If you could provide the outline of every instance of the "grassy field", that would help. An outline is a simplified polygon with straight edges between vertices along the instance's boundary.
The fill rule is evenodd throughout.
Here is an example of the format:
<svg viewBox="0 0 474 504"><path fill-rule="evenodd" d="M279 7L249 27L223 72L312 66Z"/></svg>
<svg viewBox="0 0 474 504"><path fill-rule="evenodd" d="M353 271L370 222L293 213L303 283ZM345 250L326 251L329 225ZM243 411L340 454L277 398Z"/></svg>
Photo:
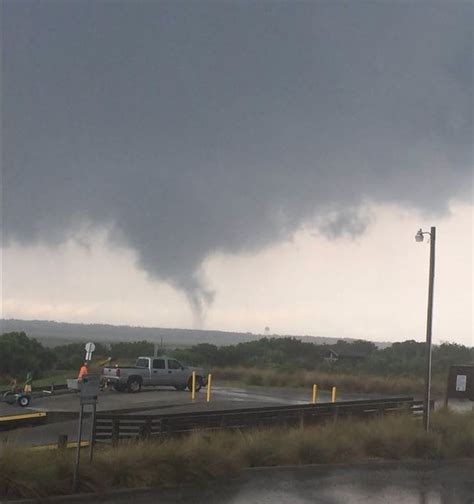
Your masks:
<svg viewBox="0 0 474 504"><path fill-rule="evenodd" d="M172 485L188 482L199 484L211 480L225 480L239 475L242 469L249 467L317 463L350 462L373 460L432 459L474 458L474 413L459 414L440 410L433 416L431 433L425 434L419 421L404 415L357 421L342 420L305 428L276 428L242 431L224 431L213 433L200 433L164 441L127 443L114 448L97 449L94 462L90 464L84 461L81 467L81 492L101 492L115 488ZM71 490L74 453L54 451L33 452L6 444L0 447L0 498L35 497L68 494Z"/></svg>
<svg viewBox="0 0 474 504"><path fill-rule="evenodd" d="M347 393L374 393L395 395L399 394L418 395L424 392L424 379L415 377L389 377L356 373L349 373L299 370L293 371L275 368L256 368L234 367L232 368L217 368L212 370L215 379L247 385L254 385L270 387L276 386L281 387L289 386L310 388L313 384L317 384L320 390L330 390L332 386L336 386L339 391ZM445 391L445 380L441 377L433 377L432 386L432 394L436 397L442 397Z"/></svg>

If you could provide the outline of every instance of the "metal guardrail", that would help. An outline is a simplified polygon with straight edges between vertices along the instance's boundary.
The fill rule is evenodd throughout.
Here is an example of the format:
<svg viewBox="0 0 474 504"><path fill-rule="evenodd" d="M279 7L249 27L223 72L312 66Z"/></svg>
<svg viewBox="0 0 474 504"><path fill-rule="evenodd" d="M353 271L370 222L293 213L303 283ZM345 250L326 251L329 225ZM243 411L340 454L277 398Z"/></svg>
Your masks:
<svg viewBox="0 0 474 504"><path fill-rule="evenodd" d="M66 441L63 445L60 442L40 445L34 445L29 448L33 451L55 450L76 449L77 447L77 441L69 441L71 442ZM86 448L90 446L90 442L86 440L81 440L81 447Z"/></svg>
<svg viewBox="0 0 474 504"><path fill-rule="evenodd" d="M154 415L137 415L97 414L93 435L94 442L118 444L121 440L140 439L145 439L154 437L176 435L195 431L227 429L243 429L252 427L306 425L317 423L329 418L350 417L360 418L404 412L409 412L415 415L423 413L423 401L416 401L411 397L400 397L387 399L356 401L347 401L335 403L323 403L312 405L273 406L254 408Z"/></svg>
<svg viewBox="0 0 474 504"><path fill-rule="evenodd" d="M47 412L38 412L30 411L23 413L15 413L7 415L0 415L0 430L7 430L18 427L34 425L41 424L45 422L47 418Z"/></svg>

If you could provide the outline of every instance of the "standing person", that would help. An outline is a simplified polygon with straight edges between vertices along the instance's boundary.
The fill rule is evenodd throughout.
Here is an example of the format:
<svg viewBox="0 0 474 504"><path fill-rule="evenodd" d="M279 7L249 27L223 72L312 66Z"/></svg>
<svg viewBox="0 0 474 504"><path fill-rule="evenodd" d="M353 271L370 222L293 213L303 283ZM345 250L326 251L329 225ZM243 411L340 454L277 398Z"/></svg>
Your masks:
<svg viewBox="0 0 474 504"><path fill-rule="evenodd" d="M24 390L23 388L24 393L29 394L32 392L32 380L33 380L31 372L28 372L26 378L26 380L24 386Z"/></svg>
<svg viewBox="0 0 474 504"><path fill-rule="evenodd" d="M88 373L88 364L87 362L83 362L85 363L81 366L78 377L78 380L82 380L84 376L86 376Z"/></svg>
<svg viewBox="0 0 474 504"><path fill-rule="evenodd" d="M100 390L104 391L108 389L109 385L109 381L103 375L103 371L102 369L102 374L100 378ZM113 357L109 357L105 359L98 362L97 364L99 367L110 366L112 358Z"/></svg>
<svg viewBox="0 0 474 504"><path fill-rule="evenodd" d="M9 385L10 392L14 394L17 392L18 384L17 379L14 377L13 376L10 380Z"/></svg>

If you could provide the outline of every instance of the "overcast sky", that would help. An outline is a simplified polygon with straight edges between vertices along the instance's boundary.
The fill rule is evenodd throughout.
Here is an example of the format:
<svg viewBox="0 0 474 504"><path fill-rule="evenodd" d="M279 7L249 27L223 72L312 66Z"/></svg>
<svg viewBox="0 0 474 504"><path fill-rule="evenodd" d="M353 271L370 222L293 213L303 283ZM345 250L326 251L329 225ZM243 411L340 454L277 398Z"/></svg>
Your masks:
<svg viewBox="0 0 474 504"><path fill-rule="evenodd" d="M381 340L424 339L429 245L414 242L416 229L438 225L434 338L473 345L473 65L473 2L372 2L170 1L2 1L2 26L2 308L4 317L223 329L261 332L268 324L272 332L353 337Z"/></svg>

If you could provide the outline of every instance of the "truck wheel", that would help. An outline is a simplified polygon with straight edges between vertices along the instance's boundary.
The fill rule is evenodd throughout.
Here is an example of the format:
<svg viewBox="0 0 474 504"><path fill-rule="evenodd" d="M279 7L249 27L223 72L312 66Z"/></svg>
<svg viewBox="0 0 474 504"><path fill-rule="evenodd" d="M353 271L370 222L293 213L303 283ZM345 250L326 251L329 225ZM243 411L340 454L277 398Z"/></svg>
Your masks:
<svg viewBox="0 0 474 504"><path fill-rule="evenodd" d="M128 381L127 388L128 392L133 393L139 392L141 391L142 383L140 379L136 378L132 378Z"/></svg>
<svg viewBox="0 0 474 504"><path fill-rule="evenodd" d="M202 387L202 377L198 376L196 376L196 387L195 389L197 393ZM191 392L192 388L192 376L188 381L188 388Z"/></svg>

